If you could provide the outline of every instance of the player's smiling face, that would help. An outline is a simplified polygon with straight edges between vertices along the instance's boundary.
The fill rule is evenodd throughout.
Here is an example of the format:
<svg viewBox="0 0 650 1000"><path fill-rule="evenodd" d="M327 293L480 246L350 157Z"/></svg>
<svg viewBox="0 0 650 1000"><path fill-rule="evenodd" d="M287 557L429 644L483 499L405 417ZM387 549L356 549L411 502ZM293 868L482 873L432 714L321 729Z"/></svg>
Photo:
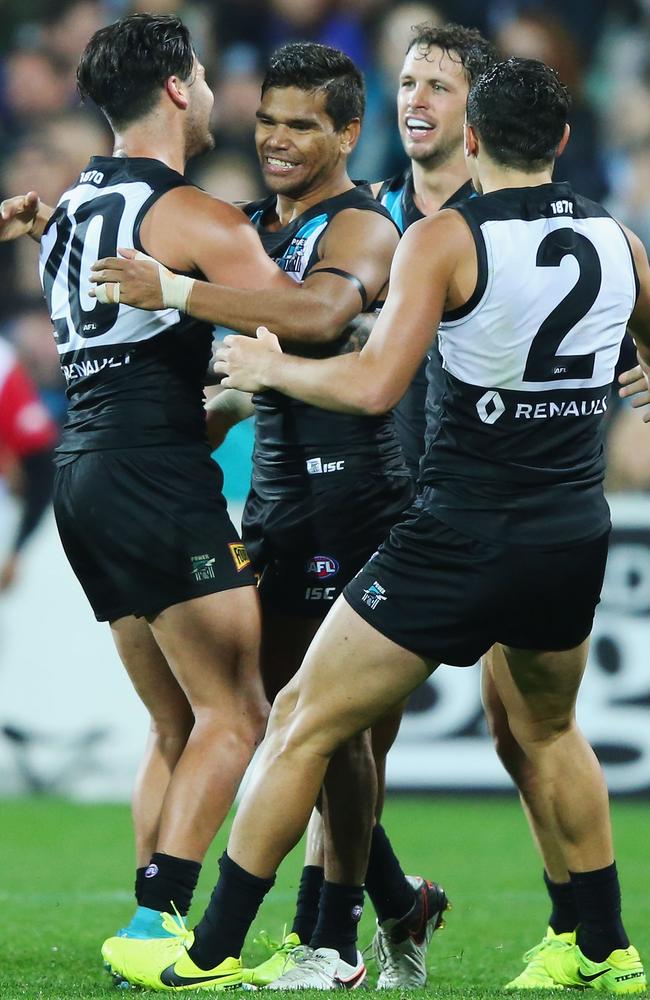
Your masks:
<svg viewBox="0 0 650 1000"><path fill-rule="evenodd" d="M468 82L461 62L436 46L428 47L415 45L408 53L401 72L397 103L400 134L407 155L415 161L438 165L463 148L463 125L468 89Z"/></svg>
<svg viewBox="0 0 650 1000"><path fill-rule="evenodd" d="M325 110L326 94L322 91L304 91L294 87L270 88L263 96L257 114L255 137L257 151L266 184L271 191L292 198L299 198L323 186L352 149L346 134L348 130L337 132L331 119Z"/></svg>

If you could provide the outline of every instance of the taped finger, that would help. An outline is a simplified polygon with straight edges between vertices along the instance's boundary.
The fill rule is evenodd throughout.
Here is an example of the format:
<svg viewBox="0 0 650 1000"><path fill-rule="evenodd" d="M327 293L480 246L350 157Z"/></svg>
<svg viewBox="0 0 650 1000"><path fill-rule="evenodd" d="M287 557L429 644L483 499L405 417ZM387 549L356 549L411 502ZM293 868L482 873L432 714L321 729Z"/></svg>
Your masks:
<svg viewBox="0 0 650 1000"><path fill-rule="evenodd" d="M105 304L119 304L120 300L120 282L108 282L96 285L96 297L99 302Z"/></svg>

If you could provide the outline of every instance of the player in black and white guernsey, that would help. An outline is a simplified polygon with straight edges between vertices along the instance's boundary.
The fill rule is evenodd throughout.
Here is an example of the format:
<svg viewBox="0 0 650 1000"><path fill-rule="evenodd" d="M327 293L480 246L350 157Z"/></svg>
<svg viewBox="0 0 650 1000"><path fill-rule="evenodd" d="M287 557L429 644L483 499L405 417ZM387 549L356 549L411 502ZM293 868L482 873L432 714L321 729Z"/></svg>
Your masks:
<svg viewBox="0 0 650 1000"><path fill-rule="evenodd" d="M414 506L344 593L314 640L295 682L279 696L264 747L231 834L228 850L245 870L268 878L304 828L329 756L348 734L368 725L417 686L441 662L470 665L497 641L504 646L504 667L493 676L509 724L554 819L553 837L560 846L578 919L577 931L544 950L539 985L600 989L619 994L645 990L644 968L623 927L604 776L576 723L574 710L605 567L609 521L603 494L602 424L619 348L629 320L646 377L650 382L650 268L642 243L598 206L575 195L568 185L551 183L553 163L568 139L569 94L551 69L533 60L512 59L490 68L469 90L465 133L466 153L474 185L484 196L416 224L405 233L395 257L388 300L361 354L315 362L283 355L272 332L261 331L258 341L229 337L218 353L217 368L231 385L252 391L270 387L339 412L384 412L400 398L438 329L447 386L440 423L421 466L425 484ZM234 902L234 893L223 878L209 919L223 921ZM261 818L276 834L271 843L254 838ZM221 957L220 941L213 940L213 959Z"/></svg>
<svg viewBox="0 0 650 1000"><path fill-rule="evenodd" d="M57 454L54 505L63 547L99 621L108 621L119 654L151 718L151 731L133 800L137 866L135 915L122 933L165 936L160 915L173 904L187 913L205 851L231 805L240 779L264 730L267 707L259 670L259 608L250 562L226 511L220 469L211 461L205 430L203 386L211 352L212 328L171 308L147 314L119 303L115 294L100 303L90 295L90 265L99 253L115 253L118 245L155 251L178 274L199 273L221 281L264 287L292 286L269 261L243 213L187 184L183 176L187 159L212 145L209 122L213 98L184 26L176 17L134 15L98 31L89 42L78 68L79 89L104 111L115 133L115 156L94 158L52 212L29 195L9 234L41 236L41 270L69 400L69 414Z"/></svg>
<svg viewBox="0 0 650 1000"><path fill-rule="evenodd" d="M416 221L463 200L473 192L463 151L462 134L468 88L491 59L491 49L478 32L454 25L432 26L424 24L416 27L402 67L397 99L398 122L403 146L412 163L403 173L372 188L403 231ZM526 968L508 986L519 989L544 985L546 973L539 974L542 951L555 945L558 936L575 933L577 917L570 893L569 875L554 834L548 803L525 768L525 759L508 726L506 714L493 679L494 672L504 669L503 651L497 643L482 659L482 696L488 722L500 758L514 780L527 807L526 816L544 860L544 883L552 904L542 947L536 947ZM423 363L393 414L409 469L417 476L425 444L425 422L430 440L439 431L440 405L445 393L445 377L438 348L435 344L430 348L428 410L425 419L425 400L427 396L427 363ZM373 731L382 734L384 750L390 745L399 725L399 713ZM389 937L387 944L380 925L374 941L377 960L392 944ZM403 985L394 971L400 967L392 961L390 976L381 972L380 983L389 977L391 986ZM376 827L372 837L380 835L380 828ZM633 380L634 372L625 376Z"/></svg>
<svg viewBox="0 0 650 1000"><path fill-rule="evenodd" d="M269 255L294 281L306 301L293 308L273 293L237 293L196 281L187 304L188 312L251 333L267 317L275 314L279 334L297 356L326 357L360 349L358 319L372 313L382 298L399 232L367 187L354 185L347 174L347 160L358 135L364 104L363 79L352 62L339 51L315 44L288 45L274 54L263 84L255 134L259 158L270 195L246 209ZM263 610L263 671L271 699L296 671L316 630L344 587L367 560L410 501L413 489L390 415L333 414L271 391L255 397L256 431L252 489L244 511L243 536L258 576ZM357 867L365 876L365 835L358 831L372 827L375 785L369 743L365 735L340 755L326 784L331 828L326 832L327 870L323 873L322 838L312 830L293 926L280 951L253 972L253 982L262 987L284 973L306 975L309 967L290 958L291 947L302 943L328 952L336 977L360 983L366 972L356 948L356 933L363 895L356 883ZM403 930L428 941L446 903L443 891L422 879L407 881L384 833L382 857L372 860L367 881L373 900L380 899L392 922L405 917ZM120 281L121 300L151 305L143 280L152 267L140 261L99 261L98 270L110 281ZM108 942L112 954L133 952L132 943ZM202 940L193 947L192 960L202 967ZM351 771L356 773L354 796L350 791ZM153 288L161 293L156 267ZM220 414L224 397L216 397Z"/></svg>

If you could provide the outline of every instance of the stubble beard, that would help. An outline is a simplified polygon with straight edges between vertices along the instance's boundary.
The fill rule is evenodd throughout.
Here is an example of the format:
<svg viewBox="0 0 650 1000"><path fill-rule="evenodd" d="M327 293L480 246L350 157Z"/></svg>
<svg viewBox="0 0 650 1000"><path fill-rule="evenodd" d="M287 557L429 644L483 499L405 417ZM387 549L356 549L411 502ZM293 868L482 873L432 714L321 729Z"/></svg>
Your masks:
<svg viewBox="0 0 650 1000"><path fill-rule="evenodd" d="M201 128L193 127L188 130L185 143L185 159L189 160L204 153L212 151L215 147L215 139L207 126Z"/></svg>
<svg viewBox="0 0 650 1000"><path fill-rule="evenodd" d="M455 157L460 149L462 150L462 138L458 141L447 141L437 146L430 151L416 149L408 155L412 162L419 163L425 170L433 170L438 169L446 164Z"/></svg>

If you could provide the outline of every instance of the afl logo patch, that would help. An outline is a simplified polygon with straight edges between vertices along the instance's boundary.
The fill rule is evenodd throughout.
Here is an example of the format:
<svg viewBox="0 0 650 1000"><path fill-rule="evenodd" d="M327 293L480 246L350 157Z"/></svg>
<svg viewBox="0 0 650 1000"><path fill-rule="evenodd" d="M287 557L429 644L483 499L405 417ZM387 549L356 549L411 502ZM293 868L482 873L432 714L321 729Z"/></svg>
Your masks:
<svg viewBox="0 0 650 1000"><path fill-rule="evenodd" d="M333 557L322 555L316 555L307 562L306 568L306 572L321 580L326 579L335 575L339 572L339 563Z"/></svg>
<svg viewBox="0 0 650 1000"><path fill-rule="evenodd" d="M237 572L240 572L250 565L250 559L244 545L241 543L230 543L228 546L236 568Z"/></svg>

